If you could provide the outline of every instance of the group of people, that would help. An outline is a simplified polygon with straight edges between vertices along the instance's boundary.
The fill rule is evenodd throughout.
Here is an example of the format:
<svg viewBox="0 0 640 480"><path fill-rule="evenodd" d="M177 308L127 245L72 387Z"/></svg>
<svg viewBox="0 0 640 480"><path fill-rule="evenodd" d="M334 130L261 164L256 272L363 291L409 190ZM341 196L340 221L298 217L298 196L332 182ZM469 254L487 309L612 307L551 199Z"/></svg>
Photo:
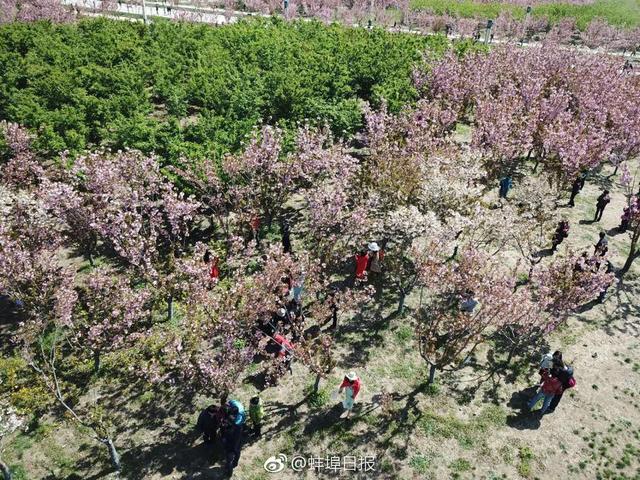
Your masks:
<svg viewBox="0 0 640 480"><path fill-rule="evenodd" d="M247 413L242 403L236 399L228 400L224 396L219 405L209 405L198 416L196 428L201 435L205 443L210 444L220 443L224 452L225 464L225 470L228 475L232 475L239 462L243 442L247 434L252 434L257 438L262 435L262 428L265 417L265 410L260 396L253 396L249 403L248 417L252 423L250 427L247 422ZM337 394L345 393L342 403L345 418L349 417L354 407L355 400L361 389L362 383L356 372L352 371L345 374Z"/></svg>
<svg viewBox="0 0 640 480"><path fill-rule="evenodd" d="M545 354L542 358L539 373L541 377L538 392L531 398L527 404L527 409L530 410L542 399L543 403L539 413L541 415L554 412L560 402L565 391L575 386L576 382L573 373L573 368L564 362L560 351L556 351L552 354Z"/></svg>
<svg viewBox="0 0 640 480"><path fill-rule="evenodd" d="M355 256L355 274L354 285L358 285L367 282L374 286L376 290L376 295L380 295L382 287L382 264L384 257L384 250L379 246L377 242L370 242L367 247L360 250Z"/></svg>
<svg viewBox="0 0 640 480"><path fill-rule="evenodd" d="M225 456L225 469L228 475L232 475L234 469L238 464L245 432L247 415L244 406L237 400L227 400L223 398L219 406L211 405L204 409L200 414L197 421L197 429L202 435L205 443L215 443L219 440L222 445ZM249 416L253 425L253 432L256 436L260 436L262 423L264 416L264 409L260 397L256 396L250 400Z"/></svg>

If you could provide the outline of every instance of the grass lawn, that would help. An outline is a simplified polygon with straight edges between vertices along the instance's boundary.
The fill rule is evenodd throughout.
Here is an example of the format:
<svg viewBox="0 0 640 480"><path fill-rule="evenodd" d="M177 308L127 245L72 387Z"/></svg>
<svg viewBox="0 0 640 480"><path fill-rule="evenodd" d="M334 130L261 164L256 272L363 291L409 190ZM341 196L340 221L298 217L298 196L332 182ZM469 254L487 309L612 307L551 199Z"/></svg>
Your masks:
<svg viewBox="0 0 640 480"><path fill-rule="evenodd" d="M592 19L600 17L605 19L612 25L627 27L635 27L640 25L640 0L595 0L592 4L578 5L560 2L534 6L532 14L536 16L547 16L550 22L555 22L564 17L575 17L579 28L584 29ZM517 18L523 18L525 14L525 7L498 1L487 3L480 3L475 0L412 0L412 7L419 10L428 9L437 14L443 14L447 13L454 16L471 18L471 17L494 18L502 11L509 11Z"/></svg>

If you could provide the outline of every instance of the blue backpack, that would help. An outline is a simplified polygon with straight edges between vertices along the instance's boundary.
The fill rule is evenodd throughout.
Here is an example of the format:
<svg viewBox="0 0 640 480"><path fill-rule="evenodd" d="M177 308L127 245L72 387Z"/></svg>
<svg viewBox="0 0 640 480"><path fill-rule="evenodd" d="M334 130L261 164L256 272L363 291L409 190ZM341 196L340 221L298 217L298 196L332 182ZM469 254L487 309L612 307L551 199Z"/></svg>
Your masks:
<svg viewBox="0 0 640 480"><path fill-rule="evenodd" d="M246 414L245 410L243 406L239 401L235 400L228 401L228 405L236 409L238 413L237 414L234 423L237 425L241 425L245 423L246 418Z"/></svg>

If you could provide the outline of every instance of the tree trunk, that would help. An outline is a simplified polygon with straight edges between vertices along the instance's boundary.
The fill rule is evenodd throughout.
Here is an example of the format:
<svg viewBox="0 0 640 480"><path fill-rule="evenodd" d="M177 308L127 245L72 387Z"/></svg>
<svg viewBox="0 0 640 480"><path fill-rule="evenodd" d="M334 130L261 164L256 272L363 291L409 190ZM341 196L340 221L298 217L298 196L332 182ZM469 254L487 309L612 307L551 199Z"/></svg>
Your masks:
<svg viewBox="0 0 640 480"><path fill-rule="evenodd" d="M313 393L316 394L317 394L319 390L319 386L321 379L321 375L317 373L313 389Z"/></svg>
<svg viewBox="0 0 640 480"><path fill-rule="evenodd" d="M88 254L88 260L90 264L91 267L94 267L95 265L93 255L91 251Z"/></svg>
<svg viewBox="0 0 640 480"><path fill-rule="evenodd" d="M93 353L94 367L94 372L97 373L99 372L101 365L101 358L100 351L96 349Z"/></svg>
<svg viewBox="0 0 640 480"><path fill-rule="evenodd" d="M613 174L612 172L612 176L615 176L617 174L619 166L619 163L615 165L615 168Z"/></svg>
<svg viewBox="0 0 640 480"><path fill-rule="evenodd" d="M435 364L430 364L429 377L427 384L428 385L429 385L433 384L435 376L436 371L436 367L437 368Z"/></svg>
<svg viewBox="0 0 640 480"><path fill-rule="evenodd" d="M517 347L517 343L513 343L509 351L508 356L506 360L506 365L509 365L511 362L512 358L515 353Z"/></svg>
<svg viewBox="0 0 640 480"><path fill-rule="evenodd" d="M406 291L405 293L404 289L400 289L400 294L398 306L397 311L398 314L401 315L403 314L406 296Z"/></svg>
<svg viewBox="0 0 640 480"><path fill-rule="evenodd" d="M119 474L122 470L120 457L113 442L111 438L107 438L107 439L103 441L108 448L111 461L112 465Z"/></svg>
<svg viewBox="0 0 640 480"><path fill-rule="evenodd" d="M169 322L172 321L173 317L173 296L169 294L167 301L167 319Z"/></svg>
<svg viewBox="0 0 640 480"><path fill-rule="evenodd" d="M540 160L538 156L535 161L534 166L531 172L535 174L539 165Z"/></svg>
<svg viewBox="0 0 640 480"><path fill-rule="evenodd" d="M625 263L620 273L622 275L621 276L627 273L631 266L634 260L636 255L637 241L638 240L636 235L634 233L634 237L631 243L630 250L629 254Z"/></svg>
<svg viewBox="0 0 640 480"><path fill-rule="evenodd" d="M3 480L10 480L12 479L12 475L10 470L8 466L1 459L0 462L0 472L1 472L3 476Z"/></svg>
<svg viewBox="0 0 640 480"><path fill-rule="evenodd" d="M528 152L525 162L528 162L530 159L534 149L532 148L530 148L530 150Z"/></svg>

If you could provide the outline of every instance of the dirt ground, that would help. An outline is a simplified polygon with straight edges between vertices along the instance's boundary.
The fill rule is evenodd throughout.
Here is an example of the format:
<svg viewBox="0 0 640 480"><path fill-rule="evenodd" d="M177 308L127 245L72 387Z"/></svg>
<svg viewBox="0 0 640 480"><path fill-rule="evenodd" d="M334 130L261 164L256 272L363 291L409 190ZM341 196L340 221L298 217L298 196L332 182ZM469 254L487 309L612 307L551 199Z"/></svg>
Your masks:
<svg viewBox="0 0 640 480"><path fill-rule="evenodd" d="M366 311L365 315L342 319L337 341L339 362L333 376L321 383L321 393L312 406L305 396L314 379L303 366L294 364L293 375L261 393L268 414L261 439L248 434L234 477L242 480L320 478L409 479L640 478L640 266L638 261L623 282L610 289L604 303L589 305L527 357L515 359L508 368L499 368L506 354L493 341L477 351L460 371L438 374L435 387L425 388L426 368L416 350L409 315L401 318L390 313L395 303L391 292L387 309ZM132 384L124 391L110 391L107 384L101 391L105 401L117 406L117 441L125 466L124 479L224 479L218 445L204 445L193 431L198 411L212 399L184 397L176 388L154 391ZM15 470L17 479L97 479L110 477L107 450L69 422L49 417L41 420L39 428L10 437L3 457ZM613 265L622 266L629 246L629 235L615 233L625 200L616 176L607 171L587 183L572 209L561 207L572 223L569 237L560 249L591 250L601 228L609 232ZM556 411L541 418L533 413L522 413L522 406L533 392L540 353L560 349L574 368L577 386L566 394ZM364 383L354 416L342 420L339 400L331 398L345 371L356 370ZM599 224L587 222L595 212L595 199L604 186L612 186L612 200ZM246 404L257 391L251 375L238 386L234 396ZM286 465L281 472L269 473L264 468L266 459L286 455ZM385 414L378 401L383 390L393 395L393 410ZM290 461L297 456L305 458L305 466L294 472ZM416 291L408 301L409 310L416 303ZM309 469L309 456L318 468Z"/></svg>

